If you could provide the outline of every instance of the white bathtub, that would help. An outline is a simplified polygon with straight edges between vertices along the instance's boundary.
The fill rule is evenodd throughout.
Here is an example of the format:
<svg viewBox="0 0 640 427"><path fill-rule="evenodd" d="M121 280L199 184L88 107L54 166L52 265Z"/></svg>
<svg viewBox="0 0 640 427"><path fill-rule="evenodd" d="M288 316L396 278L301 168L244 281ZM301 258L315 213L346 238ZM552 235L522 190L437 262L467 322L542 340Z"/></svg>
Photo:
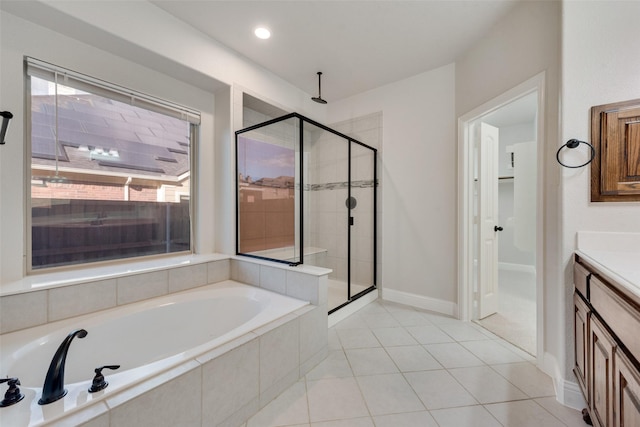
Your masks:
<svg viewBox="0 0 640 427"><path fill-rule="evenodd" d="M20 377L25 400L7 408L0 408L0 420L10 426L39 425L59 418L130 387L143 380L150 378L197 357L303 307L309 303L232 281L226 281L217 284L65 320L7 334L1 336L0 376ZM43 406L37 404L51 359L59 345L69 332L79 328L87 329L86 338L75 338L71 344L66 361L65 385L69 393L59 401ZM96 368L105 365L122 365L117 371L103 370L109 386L101 392L87 393Z"/></svg>

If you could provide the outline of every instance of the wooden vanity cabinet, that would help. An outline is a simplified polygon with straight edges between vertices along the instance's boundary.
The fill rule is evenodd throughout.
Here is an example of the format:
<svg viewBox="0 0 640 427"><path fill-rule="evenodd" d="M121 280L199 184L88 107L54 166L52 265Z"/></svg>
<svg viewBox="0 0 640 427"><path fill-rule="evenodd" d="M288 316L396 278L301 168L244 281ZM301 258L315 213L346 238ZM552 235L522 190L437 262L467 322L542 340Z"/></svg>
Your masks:
<svg viewBox="0 0 640 427"><path fill-rule="evenodd" d="M590 393L589 393L587 372L588 366L588 357L589 351L588 347L589 337L589 332L588 328L590 312L586 304L576 291L574 295L574 342L575 364L574 370L578 383L588 404L590 400Z"/></svg>
<svg viewBox="0 0 640 427"><path fill-rule="evenodd" d="M615 415L614 426L621 427L631 427L640 426L640 376L637 369L634 368L632 362L622 353L616 354L616 363L614 369L614 389L618 390L614 404L614 413Z"/></svg>
<svg viewBox="0 0 640 427"><path fill-rule="evenodd" d="M590 329L589 354L591 362L589 371L591 396L590 401L590 415L594 426L601 427L613 427L613 368L614 352L616 348L615 340L607 333L605 328L596 317L592 316L590 319Z"/></svg>
<svg viewBox="0 0 640 427"><path fill-rule="evenodd" d="M576 255L576 262L574 266L574 326L575 374L588 406L588 411L593 425L597 427L640 427L640 300L611 279L604 276L599 270Z"/></svg>

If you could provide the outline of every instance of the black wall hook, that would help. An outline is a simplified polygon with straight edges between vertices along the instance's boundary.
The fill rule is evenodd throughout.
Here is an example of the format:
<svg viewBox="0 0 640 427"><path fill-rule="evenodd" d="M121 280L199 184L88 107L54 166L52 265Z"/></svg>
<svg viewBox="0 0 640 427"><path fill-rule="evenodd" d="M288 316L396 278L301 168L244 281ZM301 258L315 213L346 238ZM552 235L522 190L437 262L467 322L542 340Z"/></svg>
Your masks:
<svg viewBox="0 0 640 427"><path fill-rule="evenodd" d="M556 154L556 158L559 164L565 167L570 168L580 168L585 166L591 162L595 157L595 148L591 144L587 142L574 139L570 139L563 145L559 148ZM568 165L563 163L560 159L560 153L562 149L566 147L566 148L573 149L577 148L580 144L584 144L591 148L591 154L589 160L582 164L578 165Z"/></svg>
<svg viewBox="0 0 640 427"><path fill-rule="evenodd" d="M9 122L10 119L13 118L13 114L11 112L7 111L2 111L1 113L0 111L0 115L2 118L2 122L0 130L0 145L4 145L5 143L5 138Z"/></svg>

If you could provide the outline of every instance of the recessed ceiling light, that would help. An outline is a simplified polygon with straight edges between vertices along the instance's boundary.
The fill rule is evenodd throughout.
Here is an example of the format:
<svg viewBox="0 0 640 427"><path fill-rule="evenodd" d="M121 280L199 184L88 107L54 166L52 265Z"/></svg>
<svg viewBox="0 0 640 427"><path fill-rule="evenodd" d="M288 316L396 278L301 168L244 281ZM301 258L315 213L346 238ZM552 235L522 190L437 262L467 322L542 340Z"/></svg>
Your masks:
<svg viewBox="0 0 640 427"><path fill-rule="evenodd" d="M263 27L257 27L254 32L257 37L261 39L266 39L270 38L271 34L269 30L267 28Z"/></svg>

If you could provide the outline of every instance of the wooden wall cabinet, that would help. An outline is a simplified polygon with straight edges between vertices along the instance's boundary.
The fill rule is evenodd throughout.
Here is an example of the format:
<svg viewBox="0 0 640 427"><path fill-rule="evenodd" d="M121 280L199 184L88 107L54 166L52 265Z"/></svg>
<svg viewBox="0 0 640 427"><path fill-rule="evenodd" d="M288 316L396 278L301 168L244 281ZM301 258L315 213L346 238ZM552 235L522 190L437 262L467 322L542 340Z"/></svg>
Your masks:
<svg viewBox="0 0 640 427"><path fill-rule="evenodd" d="M592 107L591 114L592 143L594 147L596 155L591 164L591 201L640 201L640 99Z"/></svg>
<svg viewBox="0 0 640 427"><path fill-rule="evenodd" d="M574 267L574 336L575 364L574 371L587 403L588 417L595 427L640 427L640 326L640 300L633 298L618 284L603 277L599 270L576 256Z"/></svg>

